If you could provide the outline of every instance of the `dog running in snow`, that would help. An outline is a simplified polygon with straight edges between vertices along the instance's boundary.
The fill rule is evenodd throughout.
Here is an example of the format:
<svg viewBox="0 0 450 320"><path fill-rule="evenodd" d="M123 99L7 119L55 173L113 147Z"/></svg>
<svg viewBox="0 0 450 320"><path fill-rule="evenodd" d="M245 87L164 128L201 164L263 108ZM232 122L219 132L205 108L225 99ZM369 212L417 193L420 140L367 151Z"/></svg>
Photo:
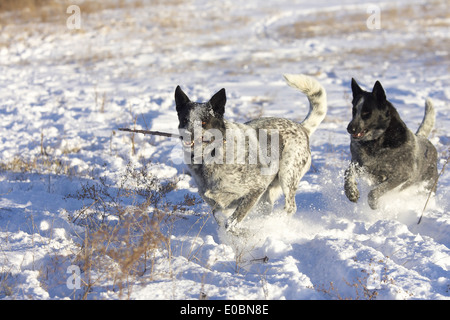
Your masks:
<svg viewBox="0 0 450 320"><path fill-rule="evenodd" d="M214 217L220 226L224 226L228 230L243 220L252 209L260 205L265 210L272 210L275 201L283 193L285 197L284 209L289 215L296 212L295 194L301 179L311 166L311 155L309 147L309 139L326 115L327 107L326 91L317 80L305 75L284 75L287 84L305 94L310 102L310 110L303 122L299 123L283 118L267 117L241 123L232 122L224 119L226 99L225 89L220 89L207 103L192 102L178 85L175 91L176 108L179 121L179 130L183 140L185 160L198 187L199 194L212 208ZM225 218L220 219L218 213L224 214Z"/></svg>
<svg viewBox="0 0 450 320"><path fill-rule="evenodd" d="M349 166L345 173L345 180L344 187L346 196L351 201L356 203L359 198L359 193L356 181L356 177L362 173L367 173L374 186L368 194L368 205L373 209L378 208L379 197L398 186L402 190L416 183L425 182L425 186L430 192L434 187L438 176L437 167L437 150L427 138L433 128L435 120L435 112L431 100L427 99L425 105L425 114L422 122L415 135L410 131L400 117L396 109L386 98L385 92L380 82L376 81L372 92L363 91L353 78L351 84L353 95L352 119L347 128L348 133L352 136L350 146L352 158Z"/></svg>

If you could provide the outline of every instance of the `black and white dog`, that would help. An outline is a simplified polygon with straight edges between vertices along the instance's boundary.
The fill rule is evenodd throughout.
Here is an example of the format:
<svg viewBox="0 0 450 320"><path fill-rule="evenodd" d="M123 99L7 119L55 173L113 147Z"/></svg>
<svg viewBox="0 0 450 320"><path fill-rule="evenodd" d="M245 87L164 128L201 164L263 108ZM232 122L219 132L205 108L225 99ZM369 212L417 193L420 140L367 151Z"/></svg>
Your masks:
<svg viewBox="0 0 450 320"><path fill-rule="evenodd" d="M179 86L175 90L176 108L179 120L179 130L182 137L185 154L185 160L196 182L200 195L212 208L217 222L228 230L244 219L255 206L261 204L272 210L274 202L283 192L285 196L285 210L289 215L296 212L295 194L301 179L310 167L311 157L309 146L309 138L324 118L327 110L326 93L323 87L313 78L303 75L284 75L287 83L307 95L310 103L310 111L303 123L297 123L287 119L270 117L253 120L244 124L224 120L226 98L225 89L220 90L206 103L192 102ZM217 212L222 212L227 218L225 222L218 218Z"/></svg>
<svg viewBox="0 0 450 320"><path fill-rule="evenodd" d="M385 92L381 84L377 80L371 93L362 90L353 78L351 85L353 95L352 119L347 128L348 133L352 136L350 146L352 158L349 168L345 171L345 194L350 201L355 202L359 199L359 192L357 187L356 178L361 173L367 173L375 185L369 193L368 202L372 209L377 209L379 197L398 186L402 189L420 182L424 182L429 190L433 189L437 176L437 150L427 138L433 128L435 119L435 112L430 99L426 101L424 118L421 125L415 135L410 131L400 117L396 109L386 98Z"/></svg>

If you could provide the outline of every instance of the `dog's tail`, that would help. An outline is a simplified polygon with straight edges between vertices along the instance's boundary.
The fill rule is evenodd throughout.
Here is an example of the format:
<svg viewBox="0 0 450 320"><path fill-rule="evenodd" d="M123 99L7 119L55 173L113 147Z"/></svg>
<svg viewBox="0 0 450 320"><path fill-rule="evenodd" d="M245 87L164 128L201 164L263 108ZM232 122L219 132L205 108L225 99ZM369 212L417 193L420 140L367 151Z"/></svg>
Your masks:
<svg viewBox="0 0 450 320"><path fill-rule="evenodd" d="M308 114L304 121L302 122L302 126L308 131L308 135L311 136L325 117L327 110L327 102L326 91L319 82L315 79L311 77L301 74L296 75L290 74L285 74L284 77L288 85L299 90L305 94L306 94L310 103L310 109Z"/></svg>
<svg viewBox="0 0 450 320"><path fill-rule="evenodd" d="M427 138L431 132L434 126L435 120L435 110L433 106L432 101L428 98L425 103L425 114L422 122L416 133L416 136L421 136Z"/></svg>

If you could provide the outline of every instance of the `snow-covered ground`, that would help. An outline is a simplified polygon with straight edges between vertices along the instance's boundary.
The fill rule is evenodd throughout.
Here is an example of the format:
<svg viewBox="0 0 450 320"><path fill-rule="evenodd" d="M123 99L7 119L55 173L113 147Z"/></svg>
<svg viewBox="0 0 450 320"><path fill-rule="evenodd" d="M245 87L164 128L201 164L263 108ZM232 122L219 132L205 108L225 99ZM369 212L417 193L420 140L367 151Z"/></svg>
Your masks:
<svg viewBox="0 0 450 320"><path fill-rule="evenodd" d="M357 0L333 1L237 1L173 0L128 2L92 12L81 11L81 30L69 30L64 22L1 23L0 40L0 299L200 299L448 299L450 295L450 175L446 171L439 179L437 195L428 202L421 224L416 224L428 198L415 188L386 195L379 210L372 212L367 203L368 186L363 183L360 203L350 203L343 193L343 173L349 162L349 137L345 130L351 116L350 80L353 76L368 91L378 79L408 126L415 132L423 117L425 97L433 99L438 119L430 138L439 153L439 171L449 156L450 128L450 10L447 1L388 1L376 4ZM283 82L282 73L305 73L316 77L327 90L329 111L325 120L311 138L312 166L301 182L296 197L298 212L290 218L282 212L283 198L277 203L275 212L267 217L253 212L242 222L240 235L228 234L216 226L209 207L199 198L194 180L188 175L185 165L179 161L178 141L164 138L130 134L116 130L121 127L177 132L178 123L173 96L177 84L194 100L205 100L222 87L227 88L226 118L241 122L261 116L281 116L301 122L309 110L306 98ZM372 26L379 12L380 30ZM160 199L150 191L156 188L164 196ZM153 199L150 205L143 203L147 196Z"/></svg>

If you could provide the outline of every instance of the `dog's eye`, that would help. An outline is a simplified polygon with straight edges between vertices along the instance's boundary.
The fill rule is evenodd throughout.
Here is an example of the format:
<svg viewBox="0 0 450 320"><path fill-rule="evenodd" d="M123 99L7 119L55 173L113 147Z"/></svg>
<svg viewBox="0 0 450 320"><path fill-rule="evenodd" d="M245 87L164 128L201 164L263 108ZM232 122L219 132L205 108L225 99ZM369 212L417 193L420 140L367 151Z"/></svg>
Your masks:
<svg viewBox="0 0 450 320"><path fill-rule="evenodd" d="M206 123L204 120L201 124L202 124L202 127L205 127Z"/></svg>
<svg viewBox="0 0 450 320"><path fill-rule="evenodd" d="M364 111L366 112L362 112L361 115L363 118L367 118L370 117L371 113L370 111Z"/></svg>

